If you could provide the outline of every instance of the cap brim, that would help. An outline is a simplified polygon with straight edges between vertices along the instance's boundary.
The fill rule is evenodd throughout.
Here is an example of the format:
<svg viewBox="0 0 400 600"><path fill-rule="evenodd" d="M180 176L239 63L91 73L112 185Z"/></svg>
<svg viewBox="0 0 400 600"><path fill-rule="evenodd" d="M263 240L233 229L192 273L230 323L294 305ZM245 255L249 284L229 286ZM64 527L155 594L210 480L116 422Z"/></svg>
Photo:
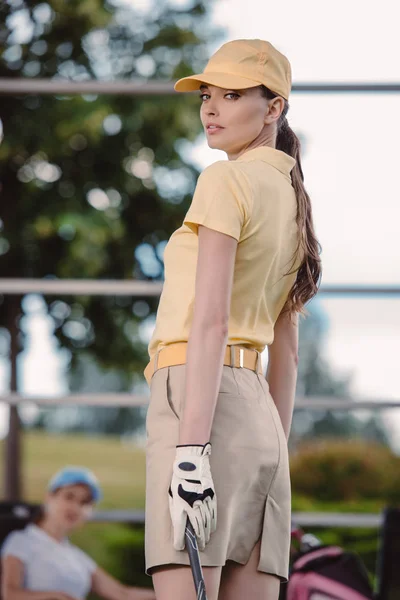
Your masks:
<svg viewBox="0 0 400 600"><path fill-rule="evenodd" d="M257 82L253 80L232 74L215 72L217 73L206 73L198 74L180 79L175 83L174 88L176 92L189 92L199 90L201 84L208 84L227 89L237 90L260 86L262 82Z"/></svg>

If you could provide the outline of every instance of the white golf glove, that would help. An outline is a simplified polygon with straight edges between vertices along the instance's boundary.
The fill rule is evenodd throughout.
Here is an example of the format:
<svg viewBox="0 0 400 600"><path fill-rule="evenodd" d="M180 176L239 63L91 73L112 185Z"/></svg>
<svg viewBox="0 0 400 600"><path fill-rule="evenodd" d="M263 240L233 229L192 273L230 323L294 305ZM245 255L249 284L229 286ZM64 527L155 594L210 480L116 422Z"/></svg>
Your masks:
<svg viewBox="0 0 400 600"><path fill-rule="evenodd" d="M210 539L210 535L215 531L217 520L217 506L215 490L211 474L209 459L211 452L211 443L204 445L187 445L177 446L171 483L169 490L169 500L170 510L173 526L173 545L176 550L185 550L185 529L188 517L197 537L199 549L203 550Z"/></svg>

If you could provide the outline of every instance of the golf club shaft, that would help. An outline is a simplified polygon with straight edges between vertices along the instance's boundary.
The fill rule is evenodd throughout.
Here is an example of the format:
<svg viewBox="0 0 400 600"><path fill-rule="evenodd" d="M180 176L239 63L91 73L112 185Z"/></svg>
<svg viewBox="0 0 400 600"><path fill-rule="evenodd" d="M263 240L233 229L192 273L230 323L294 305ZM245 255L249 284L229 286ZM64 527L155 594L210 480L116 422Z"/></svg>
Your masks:
<svg viewBox="0 0 400 600"><path fill-rule="evenodd" d="M188 518L185 533L186 546L189 556L191 568L198 600L207 600L205 585L200 559L196 536L192 526Z"/></svg>

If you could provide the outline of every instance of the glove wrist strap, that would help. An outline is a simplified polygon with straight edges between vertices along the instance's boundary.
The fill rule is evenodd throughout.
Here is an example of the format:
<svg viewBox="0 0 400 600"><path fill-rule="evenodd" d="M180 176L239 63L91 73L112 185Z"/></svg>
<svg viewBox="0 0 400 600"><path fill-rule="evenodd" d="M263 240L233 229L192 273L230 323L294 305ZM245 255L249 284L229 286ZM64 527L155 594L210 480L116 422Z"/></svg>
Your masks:
<svg viewBox="0 0 400 600"><path fill-rule="evenodd" d="M211 453L211 444L212 443L208 442L204 445L200 444L181 444L176 446L176 449L186 448L192 450L194 455L202 456L207 454L210 455ZM199 449L201 449L200 453Z"/></svg>

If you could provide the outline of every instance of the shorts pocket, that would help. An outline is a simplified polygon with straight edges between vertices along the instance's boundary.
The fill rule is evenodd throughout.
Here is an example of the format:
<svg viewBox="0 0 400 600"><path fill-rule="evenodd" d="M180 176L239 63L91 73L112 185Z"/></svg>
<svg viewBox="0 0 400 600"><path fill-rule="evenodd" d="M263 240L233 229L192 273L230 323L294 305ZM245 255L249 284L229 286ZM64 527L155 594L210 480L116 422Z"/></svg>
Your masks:
<svg viewBox="0 0 400 600"><path fill-rule="evenodd" d="M146 417L146 428L148 436L153 426L158 426L157 423L163 423L166 417L171 417L175 420L179 419L180 410L175 397L175 387L171 383L171 376L170 367L165 367L156 371L151 379L150 388L150 400Z"/></svg>
<svg viewBox="0 0 400 600"><path fill-rule="evenodd" d="M176 387L174 383L175 374L171 372L171 367L166 367L167 374L166 377L166 386L165 395L167 404L170 410L173 414L178 420L180 419L181 405L181 399L183 391L182 386L178 384Z"/></svg>

